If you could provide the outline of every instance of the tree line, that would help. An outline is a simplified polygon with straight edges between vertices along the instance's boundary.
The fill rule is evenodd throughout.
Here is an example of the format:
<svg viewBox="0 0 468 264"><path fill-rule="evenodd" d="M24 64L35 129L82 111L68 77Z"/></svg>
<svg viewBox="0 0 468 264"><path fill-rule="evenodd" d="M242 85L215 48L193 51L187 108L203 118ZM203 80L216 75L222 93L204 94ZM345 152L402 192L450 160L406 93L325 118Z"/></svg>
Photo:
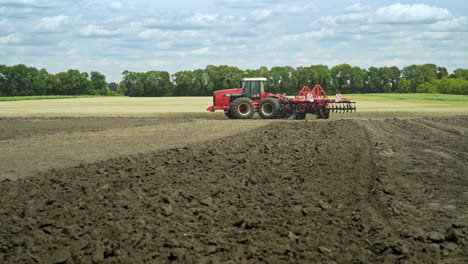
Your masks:
<svg viewBox="0 0 468 264"><path fill-rule="evenodd" d="M107 83L104 75L96 71L89 73L76 70L51 74L44 69L38 69L20 64L13 66L0 65L0 96L57 95L115 95L120 94L132 96L210 96L214 91L219 90L239 87L239 79L246 77L266 77L268 81L265 88L266 92L294 95L305 85L313 86L318 83L329 93L427 93L468 94L468 69L456 69L453 73L449 74L446 68L434 64L412 65L400 69L396 66L390 67L371 67L366 69L346 64L337 65L331 68L324 65L315 65L294 68L290 66L241 70L240 68L225 65L217 66L210 65L203 69L180 71L172 75L166 71L133 72L127 70L122 73L123 77L120 83Z"/></svg>
<svg viewBox="0 0 468 264"><path fill-rule="evenodd" d="M50 74L44 69L39 70L34 67L28 67L22 64L11 66L0 65L0 96L17 96L50 95L117 95L118 84L107 83L104 75L96 71L89 73L76 70L69 70L66 72L62 72L55 74Z"/></svg>

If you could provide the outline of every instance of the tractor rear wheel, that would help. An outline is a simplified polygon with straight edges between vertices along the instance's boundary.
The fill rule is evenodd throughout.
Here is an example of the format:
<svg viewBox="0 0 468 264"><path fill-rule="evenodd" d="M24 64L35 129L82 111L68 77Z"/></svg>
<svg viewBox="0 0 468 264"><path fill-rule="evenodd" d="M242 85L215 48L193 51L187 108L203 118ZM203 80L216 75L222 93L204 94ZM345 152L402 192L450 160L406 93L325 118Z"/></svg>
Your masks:
<svg viewBox="0 0 468 264"><path fill-rule="evenodd" d="M269 119L280 118L281 112L280 104L278 99L270 97L266 98L264 98L260 103L258 107L258 112L261 118L264 119Z"/></svg>
<svg viewBox="0 0 468 264"><path fill-rule="evenodd" d="M233 119L249 119L253 116L254 112L254 107L253 103L251 99L246 97L240 97L231 102L231 106L229 112Z"/></svg>

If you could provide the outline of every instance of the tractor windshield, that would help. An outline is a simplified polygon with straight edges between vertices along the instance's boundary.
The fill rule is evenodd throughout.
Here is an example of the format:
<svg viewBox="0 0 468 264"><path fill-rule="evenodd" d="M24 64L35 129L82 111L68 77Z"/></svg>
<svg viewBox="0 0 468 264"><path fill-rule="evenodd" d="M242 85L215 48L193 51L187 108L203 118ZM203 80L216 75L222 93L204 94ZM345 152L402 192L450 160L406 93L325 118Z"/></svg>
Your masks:
<svg viewBox="0 0 468 264"><path fill-rule="evenodd" d="M242 88L244 89L244 94L246 97L253 98L259 98L262 91L263 93L264 89L264 82L260 81L244 81L240 84L242 84Z"/></svg>

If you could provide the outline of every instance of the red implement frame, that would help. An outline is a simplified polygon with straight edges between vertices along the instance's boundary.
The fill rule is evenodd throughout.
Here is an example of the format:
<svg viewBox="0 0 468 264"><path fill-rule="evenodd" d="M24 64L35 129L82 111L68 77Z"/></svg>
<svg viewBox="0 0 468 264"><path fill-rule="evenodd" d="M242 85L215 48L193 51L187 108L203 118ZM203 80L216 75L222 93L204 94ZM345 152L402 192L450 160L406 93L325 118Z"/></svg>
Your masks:
<svg viewBox="0 0 468 264"><path fill-rule="evenodd" d="M301 97L308 99L328 99L328 97L327 95L321 86L322 85L317 84L311 91L308 86L304 86L301 90L296 98Z"/></svg>

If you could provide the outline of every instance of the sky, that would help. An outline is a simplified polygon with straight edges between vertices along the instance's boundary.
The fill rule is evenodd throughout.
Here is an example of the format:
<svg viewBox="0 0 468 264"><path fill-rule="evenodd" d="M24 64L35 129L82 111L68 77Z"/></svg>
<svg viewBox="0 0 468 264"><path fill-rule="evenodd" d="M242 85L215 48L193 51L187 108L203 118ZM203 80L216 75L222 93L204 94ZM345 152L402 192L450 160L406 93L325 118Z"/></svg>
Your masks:
<svg viewBox="0 0 468 264"><path fill-rule="evenodd" d="M395 66L402 67L414 64L432 63L447 67L449 71L459 68L468 68L468 0L393 1L387 0L340 1L334 0L321 1L307 0L166 0L162 1L136 0L131 1L119 0L0 0L0 64L9 65L23 64L46 69L52 73L76 69L87 72L98 71L107 76L107 81L120 82L123 70L138 71L159 70L173 72L203 68L209 65L224 65L235 66L241 69L254 69L263 66L305 66L321 64L331 67L344 63L366 68L373 66Z"/></svg>

